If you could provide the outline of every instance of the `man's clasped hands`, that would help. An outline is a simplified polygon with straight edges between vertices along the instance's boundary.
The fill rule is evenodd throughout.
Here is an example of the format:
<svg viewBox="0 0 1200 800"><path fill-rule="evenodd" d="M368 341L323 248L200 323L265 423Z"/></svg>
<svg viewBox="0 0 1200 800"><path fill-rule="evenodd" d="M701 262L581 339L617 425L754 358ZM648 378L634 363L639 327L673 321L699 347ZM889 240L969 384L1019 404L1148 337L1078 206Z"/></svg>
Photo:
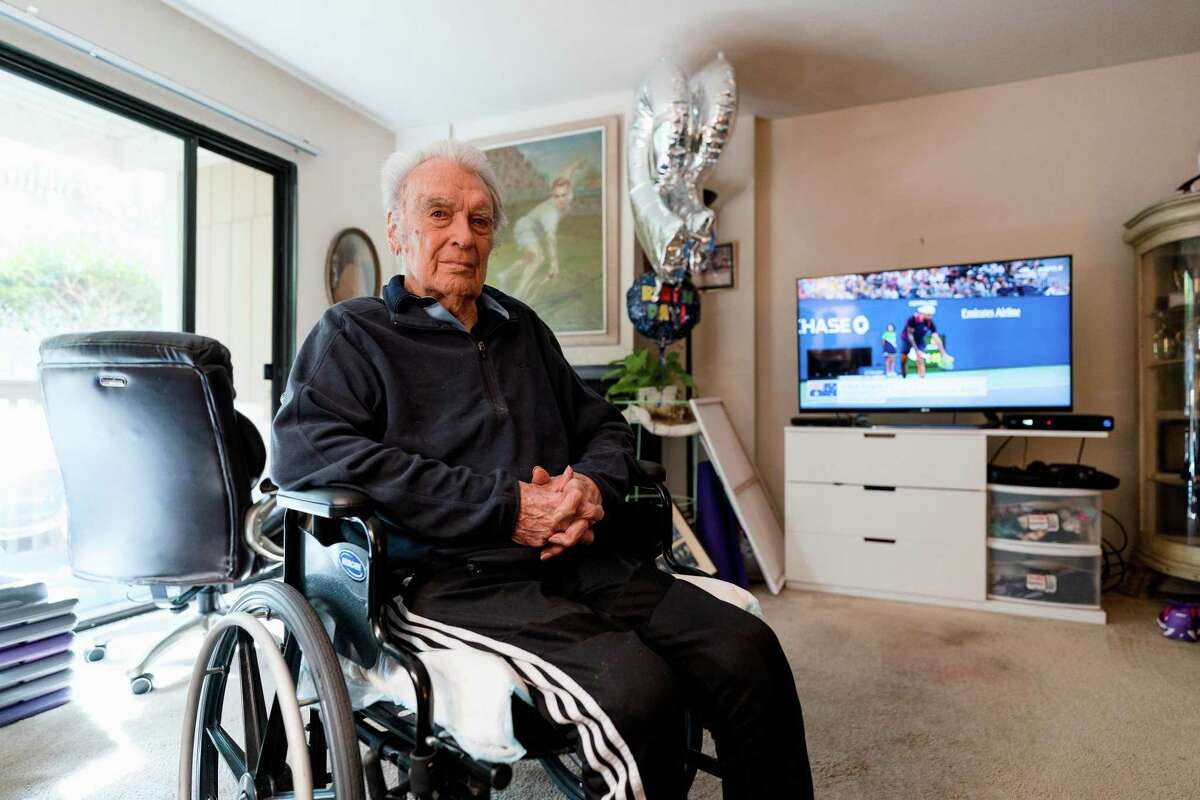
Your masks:
<svg viewBox="0 0 1200 800"><path fill-rule="evenodd" d="M542 467L535 465L530 482L520 481L520 506L516 525L512 539L517 543L542 550L539 557L544 560L554 557L579 544L591 544L594 538L592 526L604 517L601 494L595 483L587 476L577 473L569 466L559 475L553 477Z"/></svg>

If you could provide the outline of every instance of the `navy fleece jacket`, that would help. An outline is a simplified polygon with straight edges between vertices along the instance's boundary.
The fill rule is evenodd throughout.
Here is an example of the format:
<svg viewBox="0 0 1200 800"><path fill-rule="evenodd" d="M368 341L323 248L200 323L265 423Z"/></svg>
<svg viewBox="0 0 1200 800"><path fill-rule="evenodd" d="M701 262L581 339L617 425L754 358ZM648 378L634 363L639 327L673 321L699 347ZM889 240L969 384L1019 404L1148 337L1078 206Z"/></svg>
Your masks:
<svg viewBox="0 0 1200 800"><path fill-rule="evenodd" d="M583 384L565 359L553 334L529 307L488 286L483 289L509 313L509 319L480 304L480 320L472 332L430 317L422 306L430 301L407 292L399 275L387 285L383 298L356 298L330 307L306 339L295 361L272 431L273 480L285 490L340 485L358 488L374 499L381 517L407 535L447 555L465 555L478 550L523 547L511 541L520 504L518 480L528 481L536 464L556 475L570 465L595 481L610 512L623 502L633 471L633 434L616 409Z"/></svg>

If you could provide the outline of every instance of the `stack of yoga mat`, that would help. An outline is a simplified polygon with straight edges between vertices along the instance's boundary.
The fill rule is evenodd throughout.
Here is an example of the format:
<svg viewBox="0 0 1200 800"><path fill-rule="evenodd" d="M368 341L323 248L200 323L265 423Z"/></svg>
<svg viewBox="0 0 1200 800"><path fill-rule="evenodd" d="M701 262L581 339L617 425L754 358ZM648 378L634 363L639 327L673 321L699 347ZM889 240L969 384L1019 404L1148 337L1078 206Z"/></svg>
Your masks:
<svg viewBox="0 0 1200 800"><path fill-rule="evenodd" d="M72 611L78 600L49 601L45 584L0 576L0 727L66 703L70 699L72 671L70 665L73 655L70 649L76 617Z"/></svg>

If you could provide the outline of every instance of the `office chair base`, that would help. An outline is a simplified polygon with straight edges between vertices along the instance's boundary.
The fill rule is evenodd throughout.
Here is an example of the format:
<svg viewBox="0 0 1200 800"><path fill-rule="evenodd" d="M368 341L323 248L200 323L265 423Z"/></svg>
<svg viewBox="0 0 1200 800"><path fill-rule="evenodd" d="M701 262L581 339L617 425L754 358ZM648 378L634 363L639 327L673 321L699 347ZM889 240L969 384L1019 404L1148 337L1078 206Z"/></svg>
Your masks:
<svg viewBox="0 0 1200 800"><path fill-rule="evenodd" d="M194 628L206 634L215 621L223 615L222 611L202 603L198 614L177 627L156 643L137 664L127 671L132 693L138 695L148 693L154 689L153 674L147 671L151 664L173 645L190 633Z"/></svg>

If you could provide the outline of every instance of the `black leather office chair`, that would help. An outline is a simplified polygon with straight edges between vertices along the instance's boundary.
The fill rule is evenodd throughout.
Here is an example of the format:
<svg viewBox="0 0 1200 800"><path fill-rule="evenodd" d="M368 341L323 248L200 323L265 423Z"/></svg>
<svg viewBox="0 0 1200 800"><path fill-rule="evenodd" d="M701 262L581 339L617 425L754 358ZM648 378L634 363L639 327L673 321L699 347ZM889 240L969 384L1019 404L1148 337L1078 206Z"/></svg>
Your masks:
<svg viewBox="0 0 1200 800"><path fill-rule="evenodd" d="M129 673L134 694L151 691L154 678L147 670L152 660L191 628L209 628L213 615L221 613L220 592L283 560L281 545L270 537L277 528L273 495L254 505L251 492L265 465L266 447L251 421L233 409L234 392L229 351L214 339L185 333L108 331L55 336L41 343L39 369L46 417L63 479L68 510L68 537L71 569L82 578L150 586L157 603L180 613L194 600L200 613L157 643ZM101 649L88 655L90 661L104 656ZM182 587L170 596L168 586Z"/></svg>

